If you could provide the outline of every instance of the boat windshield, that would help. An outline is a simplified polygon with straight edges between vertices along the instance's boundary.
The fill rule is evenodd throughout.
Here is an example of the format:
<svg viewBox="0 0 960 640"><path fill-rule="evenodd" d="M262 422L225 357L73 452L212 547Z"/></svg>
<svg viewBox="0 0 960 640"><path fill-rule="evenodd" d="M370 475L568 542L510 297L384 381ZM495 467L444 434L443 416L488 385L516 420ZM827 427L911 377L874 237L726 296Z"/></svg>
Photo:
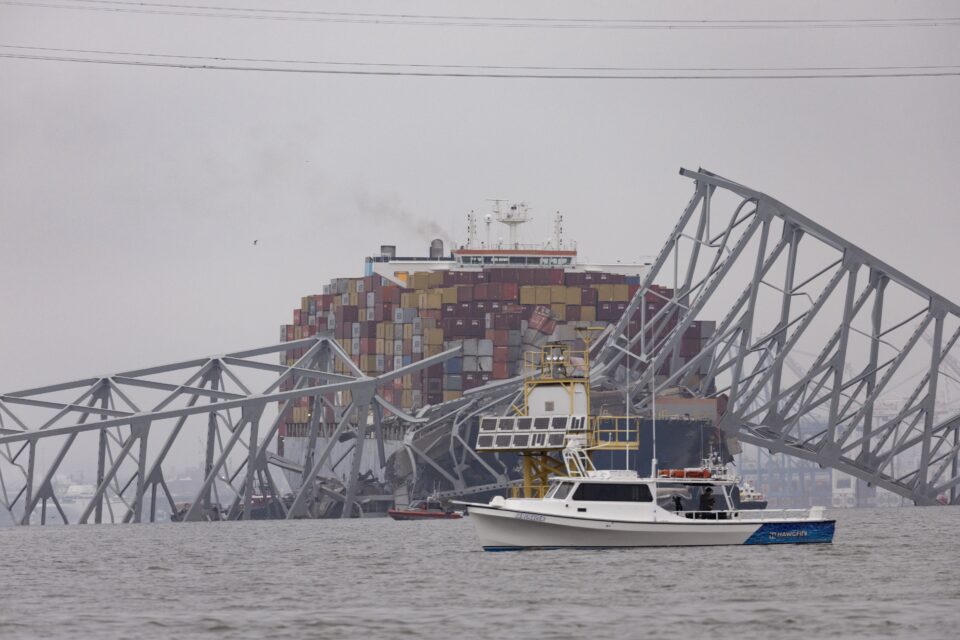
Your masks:
<svg viewBox="0 0 960 640"><path fill-rule="evenodd" d="M573 482L556 482L551 489L549 493L545 496L546 498L561 499L561 500L566 498L573 486Z"/></svg>
<svg viewBox="0 0 960 640"><path fill-rule="evenodd" d="M653 498L650 489L646 484L598 483L581 483L574 494L573 499L580 501L636 502L652 502Z"/></svg>

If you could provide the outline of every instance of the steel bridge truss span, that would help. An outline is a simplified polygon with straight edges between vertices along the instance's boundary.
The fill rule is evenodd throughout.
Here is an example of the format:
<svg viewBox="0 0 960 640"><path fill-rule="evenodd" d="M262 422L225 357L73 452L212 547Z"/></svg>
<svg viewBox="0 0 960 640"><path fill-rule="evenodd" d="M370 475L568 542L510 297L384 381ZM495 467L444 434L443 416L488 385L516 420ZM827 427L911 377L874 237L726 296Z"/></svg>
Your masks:
<svg viewBox="0 0 960 640"><path fill-rule="evenodd" d="M376 390L395 378L441 362L457 353L456 348L375 378L364 375L329 334L231 354L176 363L0 395L0 505L17 524L46 523L49 515L66 523L155 521L159 505L187 520L248 518L257 487L265 492L285 518L309 516L318 492L317 479L336 442L352 435L355 442L344 492L337 495L345 518L361 509L357 502L359 467L365 442L377 447L381 468L385 463L382 422L385 416L412 423L420 422L383 399ZM301 464L291 463L269 450L289 409L301 398L308 398L312 409L308 432L310 445ZM178 507L169 486L170 470L197 449L197 440L204 446L204 477L200 488L186 506ZM72 457L87 461L95 482L80 506L56 484L65 460ZM275 468L298 468L301 476L288 505L281 499ZM302 354L291 367L267 362L262 358L292 351ZM329 436L324 450L314 453L321 431ZM343 362L349 375L333 373L335 361Z"/></svg>
<svg viewBox="0 0 960 640"><path fill-rule="evenodd" d="M958 463L960 451L960 411L956 406L960 384L953 360L960 335L960 307L773 198L705 171L680 171L694 181L694 193L636 296L601 348L592 373L611 387L629 385L638 409L649 406L651 395L678 387L697 397L726 396L728 400L721 427L742 441L832 467L922 504L960 501ZM717 319L710 334L690 338L695 320ZM700 340L695 356L684 340ZM668 297L654 283L674 287ZM662 306L648 304L659 296Z"/></svg>

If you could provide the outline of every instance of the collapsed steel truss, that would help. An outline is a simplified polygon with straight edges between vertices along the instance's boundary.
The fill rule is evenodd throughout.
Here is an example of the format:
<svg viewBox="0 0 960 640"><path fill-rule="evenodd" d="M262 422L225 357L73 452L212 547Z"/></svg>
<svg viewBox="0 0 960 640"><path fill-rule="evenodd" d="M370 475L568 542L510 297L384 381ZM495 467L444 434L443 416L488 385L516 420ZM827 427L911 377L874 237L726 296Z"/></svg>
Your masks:
<svg viewBox="0 0 960 640"><path fill-rule="evenodd" d="M680 171L695 182L694 194L639 290L595 358L594 377L629 387L638 409L650 406L650 398L671 388L682 388L694 396L727 396L727 407L720 426L743 442L829 466L925 505L945 500L959 503L960 413L940 411L959 380L945 372L960 334L960 307L771 197L705 171ZM680 359L694 321L716 318L715 332L699 341L696 355ZM812 434L799 427L817 413L826 414ZM648 315L648 302L659 295L664 305ZM673 293L666 297L654 284L673 286ZM896 410L882 416L880 409L894 403ZM807 363L797 371L790 361Z"/></svg>
<svg viewBox="0 0 960 640"><path fill-rule="evenodd" d="M925 505L945 496L953 505L959 502L960 413L941 415L944 398L960 379L948 372L960 331L960 308L879 260L770 197L704 171L681 171L695 181L694 195L620 321L594 347L593 385L630 391L635 411L652 410L650 399L673 388L698 397L728 397L721 425L730 438L829 466ZM470 429L477 415L508 412L517 400L522 380L514 379L471 390L462 398L409 415L383 399L376 389L398 377L437 364L457 353L451 350L378 377L364 376L329 334L268 347L0 395L0 504L18 523L46 522L49 505L68 521L53 482L65 458L73 453L96 461L95 494L75 521L155 521L160 490L172 513L177 509L164 470L188 437L205 436L204 480L182 517L191 520L250 517L256 485L271 495L284 518L311 516L320 492L331 493L316 482L338 442L353 438L353 452L343 492L334 494L344 518L363 512L356 493L363 448L368 440L376 445L380 468L386 467L383 427L385 419L405 424L404 455L391 457L396 477L409 487L424 473L444 484L439 495L464 495L505 487L515 482L505 465L472 450ZM304 396L312 399L303 460L289 461L270 451L288 407ZM718 318L715 331L691 349L683 342L694 321ZM298 473L290 502L281 501L271 466ZM258 358L291 350L304 350L292 367L267 363ZM252 392L244 371L270 376L261 393ZM274 402L279 408L265 431L259 426ZM906 384L911 386L890 412L890 398ZM663 304L650 314L646 302L659 295ZM25 410L54 412L52 416L26 418ZM333 373L335 360L344 364L350 375ZM673 287L669 296L654 283ZM175 374L180 382L157 379Z"/></svg>
<svg viewBox="0 0 960 640"><path fill-rule="evenodd" d="M159 489L173 514L177 509L164 472L165 466L178 462L171 452L179 446L196 450L187 440L205 434L205 465L202 485L182 515L182 520L249 518L257 482L286 518L308 516L319 489L315 481L337 442L353 436L353 455L344 493L333 496L342 502L343 517L356 514L359 467L365 442L375 441L382 467L385 463L382 424L385 412L410 423L420 422L383 399L376 390L396 378L442 362L459 351L453 349L374 378L364 375L329 334L313 337L263 348L148 368L0 395L0 504L17 523L29 525L38 510L40 524L46 524L48 508L55 508L63 522L71 522L62 506L67 497L54 491L54 480L68 454L97 458L95 492L75 521L86 522L156 520ZM302 471L290 505L279 499L280 492L269 467L290 468L291 464L270 451L282 420L295 399L310 397L313 409L308 429L311 446L299 467ZM291 367L264 362L261 357L290 350L303 350L303 354ZM269 382L261 392L250 391L249 372L267 372ZM280 406L265 432L260 422L273 402ZM322 427L326 430L326 446L315 456L315 448ZM334 361L341 361L352 374L344 375L332 372ZM182 382L172 383L157 378L173 375ZM221 502L232 501L225 513L221 513ZM324 416L334 416L329 424L321 425ZM36 411L54 412L38 418ZM280 391L285 382L292 389ZM32 419L24 414L33 409Z"/></svg>

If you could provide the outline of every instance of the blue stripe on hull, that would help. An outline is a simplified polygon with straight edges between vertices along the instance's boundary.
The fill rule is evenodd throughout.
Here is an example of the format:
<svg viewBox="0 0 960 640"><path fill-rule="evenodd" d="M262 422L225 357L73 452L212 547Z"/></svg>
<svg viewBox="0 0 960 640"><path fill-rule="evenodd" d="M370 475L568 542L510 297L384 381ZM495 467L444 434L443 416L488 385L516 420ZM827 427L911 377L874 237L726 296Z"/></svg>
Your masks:
<svg viewBox="0 0 960 640"><path fill-rule="evenodd" d="M765 523L743 543L748 545L755 544L767 545L772 544L821 543L832 543L835 527L835 521Z"/></svg>

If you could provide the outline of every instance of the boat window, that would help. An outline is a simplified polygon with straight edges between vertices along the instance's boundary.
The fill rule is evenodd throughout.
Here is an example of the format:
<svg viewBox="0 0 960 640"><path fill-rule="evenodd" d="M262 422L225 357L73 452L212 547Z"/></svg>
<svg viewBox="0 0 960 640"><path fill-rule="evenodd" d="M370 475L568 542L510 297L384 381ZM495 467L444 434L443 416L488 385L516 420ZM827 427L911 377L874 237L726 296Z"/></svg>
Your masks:
<svg viewBox="0 0 960 640"><path fill-rule="evenodd" d="M632 502L652 502L652 497L649 487L644 484L616 484L582 483L574 494L574 500L589 501Z"/></svg>
<svg viewBox="0 0 960 640"><path fill-rule="evenodd" d="M569 482L564 482L559 484L556 491L552 497L556 499L565 499L573 486L573 483Z"/></svg>

